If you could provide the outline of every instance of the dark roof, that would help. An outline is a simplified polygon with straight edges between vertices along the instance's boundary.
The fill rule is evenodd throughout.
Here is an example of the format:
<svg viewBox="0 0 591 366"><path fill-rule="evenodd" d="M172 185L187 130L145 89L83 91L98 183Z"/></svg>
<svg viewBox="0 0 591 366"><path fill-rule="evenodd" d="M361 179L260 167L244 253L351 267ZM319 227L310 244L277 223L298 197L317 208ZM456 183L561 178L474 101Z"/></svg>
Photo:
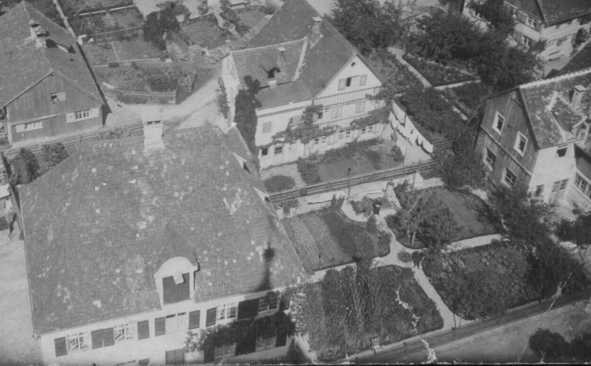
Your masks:
<svg viewBox="0 0 591 366"><path fill-rule="evenodd" d="M356 48L346 40L327 19L320 20L320 32L322 36L317 42L311 41L312 28L315 23L313 17L320 17L319 13L305 0L286 0L281 8L250 42L250 47L272 46L292 41L301 40L306 36L309 40L305 56L299 77L294 81L292 86L286 86L282 89L278 88L271 91L262 91L259 99L264 107L276 106L278 102L288 98L290 102L303 101L317 96L328 84L347 64L354 56L359 55ZM291 93L295 90L298 92L291 97L287 96L283 97L276 94ZM267 99L264 95L266 93L270 94ZM245 76L239 75L241 79Z"/></svg>
<svg viewBox="0 0 591 366"><path fill-rule="evenodd" d="M588 43L578 52L568 62L557 74L559 75L563 75L591 68L591 43Z"/></svg>
<svg viewBox="0 0 591 366"><path fill-rule="evenodd" d="M246 87L244 78L249 77L253 80L259 80L261 86L264 87L268 86L268 72L275 67L279 68L280 72L275 75L278 85L292 81L295 75L303 48L306 44L305 38L297 41L288 42L276 45L265 46L254 48L250 48L233 52L233 58L240 77L241 86ZM282 53L277 49L282 47L286 50Z"/></svg>
<svg viewBox="0 0 591 366"><path fill-rule="evenodd" d="M103 103L98 88L75 40L67 31L56 24L25 1L22 2L0 17L0 106L4 106L16 97L53 72L65 78L74 86L98 102ZM54 46L42 47L37 47L36 42L31 33L30 21L34 21L48 33L49 44ZM55 45L60 45L70 49L73 53L64 51Z"/></svg>
<svg viewBox="0 0 591 366"><path fill-rule="evenodd" d="M160 308L153 275L165 261L172 257L183 256L201 265L196 277L196 302L296 283L299 275L303 280L306 274L270 203L263 202L256 188L264 192L264 186L250 162L250 172L244 170L237 156L250 161L245 145L235 128L224 134L218 129L203 127L169 133L164 138L165 150L145 154L141 137L78 144L79 150L43 176L20 190L34 327L38 334ZM258 253L269 244L276 256L267 264Z"/></svg>
<svg viewBox="0 0 591 366"><path fill-rule="evenodd" d="M547 24L550 25L578 17L586 14L591 13L591 2L588 0L504 0L514 5L524 11L542 20Z"/></svg>
<svg viewBox="0 0 591 366"><path fill-rule="evenodd" d="M534 133L538 148L545 148L576 140L578 139L577 134L568 131L579 122L584 121L591 111L591 70L582 72L575 73L519 86L518 89L522 97ZM574 108L570 103L572 93L576 85L582 85L587 89L578 108Z"/></svg>

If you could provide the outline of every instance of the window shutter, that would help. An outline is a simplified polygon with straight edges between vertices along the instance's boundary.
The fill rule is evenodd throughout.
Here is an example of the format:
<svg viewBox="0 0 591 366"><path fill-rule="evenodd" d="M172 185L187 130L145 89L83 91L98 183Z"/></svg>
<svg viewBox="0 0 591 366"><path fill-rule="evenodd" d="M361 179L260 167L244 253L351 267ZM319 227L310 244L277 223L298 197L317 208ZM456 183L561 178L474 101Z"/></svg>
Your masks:
<svg viewBox="0 0 591 366"><path fill-rule="evenodd" d="M258 308L259 302L258 298L256 299L241 301L238 305L238 319L247 319L256 317L258 314Z"/></svg>
<svg viewBox="0 0 591 366"><path fill-rule="evenodd" d="M174 285L176 289L176 302L177 302L190 299L190 282L189 273L183 273L183 277L184 281L183 283L178 285L174 284Z"/></svg>
<svg viewBox="0 0 591 366"><path fill-rule="evenodd" d="M211 347L207 347L204 351L204 363L211 363L213 362L215 358L214 353L214 348L212 345Z"/></svg>
<svg viewBox="0 0 591 366"><path fill-rule="evenodd" d="M206 327L217 324L216 323L216 321L217 307L213 307L215 308L208 309L206 315Z"/></svg>
<svg viewBox="0 0 591 366"><path fill-rule="evenodd" d="M165 277L162 279L163 283L163 300L164 304L167 304L176 302L176 285L172 276L168 276L170 277Z"/></svg>
<svg viewBox="0 0 591 366"><path fill-rule="evenodd" d="M92 346L93 349L99 348L103 347L103 342L102 329L94 331L91 332Z"/></svg>
<svg viewBox="0 0 591 366"><path fill-rule="evenodd" d="M137 323L137 330L138 338L139 340L148 338L150 337L149 330L149 321L147 320L145 321L141 321Z"/></svg>
<svg viewBox="0 0 591 366"><path fill-rule="evenodd" d="M67 345L65 336L60 338L57 338L54 340L56 357L67 355Z"/></svg>
<svg viewBox="0 0 591 366"><path fill-rule="evenodd" d="M166 333L165 322L165 317L155 318L155 336L163 335Z"/></svg>
<svg viewBox="0 0 591 366"><path fill-rule="evenodd" d="M69 123L74 122L75 120L75 114L73 113L67 113L66 116L66 122Z"/></svg>
<svg viewBox="0 0 591 366"><path fill-rule="evenodd" d="M107 328L102 330L103 342L103 344L106 348L106 346L110 346L114 345L114 333L113 328Z"/></svg>
<svg viewBox="0 0 591 366"><path fill-rule="evenodd" d="M199 328L200 324L200 312L199 310L197 311L193 311L189 313L189 329L194 329Z"/></svg>
<svg viewBox="0 0 591 366"><path fill-rule="evenodd" d="M347 79L343 79L339 80L339 83L338 90L344 90L346 86L346 83Z"/></svg>
<svg viewBox="0 0 591 366"><path fill-rule="evenodd" d="M365 75L361 75L360 80L360 86L364 86L366 84L367 78L367 74L363 74Z"/></svg>

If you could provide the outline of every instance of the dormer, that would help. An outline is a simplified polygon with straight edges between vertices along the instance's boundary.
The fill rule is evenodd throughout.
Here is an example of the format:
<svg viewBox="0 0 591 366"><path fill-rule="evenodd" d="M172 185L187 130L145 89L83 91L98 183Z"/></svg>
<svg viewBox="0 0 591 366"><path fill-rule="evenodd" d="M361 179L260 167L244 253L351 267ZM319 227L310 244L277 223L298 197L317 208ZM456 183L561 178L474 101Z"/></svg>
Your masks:
<svg viewBox="0 0 591 366"><path fill-rule="evenodd" d="M164 306L188 300L193 300L195 297L195 274L198 269L198 266L192 264L190 260L184 257L175 257L169 259L161 265L159 269L154 275L155 282L157 291L159 295L160 305Z"/></svg>

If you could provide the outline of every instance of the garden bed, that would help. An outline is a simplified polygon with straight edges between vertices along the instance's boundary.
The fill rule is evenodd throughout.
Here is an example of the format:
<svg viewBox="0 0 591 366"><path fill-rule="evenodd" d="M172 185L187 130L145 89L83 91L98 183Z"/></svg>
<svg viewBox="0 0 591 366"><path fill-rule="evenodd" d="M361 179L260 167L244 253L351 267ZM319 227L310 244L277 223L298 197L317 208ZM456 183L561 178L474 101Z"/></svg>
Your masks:
<svg viewBox="0 0 591 366"><path fill-rule="evenodd" d="M133 0L86 0L82 1L78 0L58 0L64 11L67 10L67 14L81 13L85 13L127 6L133 5L134 4Z"/></svg>
<svg viewBox="0 0 591 366"><path fill-rule="evenodd" d="M142 15L137 8L128 8L110 12L93 14L81 16L76 16L70 17L69 21L76 34L80 35L85 34L91 37L93 34L97 34L132 28L142 26L144 23Z"/></svg>
<svg viewBox="0 0 591 366"><path fill-rule="evenodd" d="M121 61L128 60L151 59L157 58L161 55L161 51L156 48L153 44L144 40L143 37L136 37L136 38L129 40L113 42L116 50L119 57Z"/></svg>
<svg viewBox="0 0 591 366"><path fill-rule="evenodd" d="M225 44L227 40L232 40L232 35L229 31L218 26L217 19L212 13L206 16L195 20L191 20L190 24L183 26L178 34L182 39L191 44L196 44L205 48L213 48Z"/></svg>
<svg viewBox="0 0 591 366"><path fill-rule="evenodd" d="M456 107L466 115L469 116L476 111L483 101L483 99L490 95L490 88L481 83L468 83L457 87L446 89L446 95L448 100L452 101Z"/></svg>
<svg viewBox="0 0 591 366"><path fill-rule="evenodd" d="M357 265L356 268L348 267L341 271L329 270L320 283L306 284L300 287L303 297L296 297L292 304L294 318L299 330L308 335L311 349L315 351L321 361L328 362L371 348L373 338L377 338L381 345L397 342L415 335L419 332L423 334L443 327L443 321L434 302L428 297L414 278L412 270L395 266L387 266L371 269ZM413 313L420 318L415 331L413 324ZM399 301L406 303L411 308L405 308Z"/></svg>
<svg viewBox="0 0 591 366"><path fill-rule="evenodd" d="M531 247L508 242L494 242L488 245L453 252L446 254L435 254L427 256L423 263L423 270L436 290L450 310L461 317L468 320L501 314L505 311L543 298L531 277L532 263ZM563 293L567 293L580 290L589 285L589 281L582 274L574 274Z"/></svg>
<svg viewBox="0 0 591 366"><path fill-rule="evenodd" d="M446 66L405 53L403 58L429 81L433 87L453 84L468 81L477 79L472 75L464 73L455 68L448 66Z"/></svg>
<svg viewBox="0 0 591 366"><path fill-rule="evenodd" d="M111 43L104 43L102 44L86 44L82 46L83 51L88 61L92 65L103 65L114 62L118 61L116 54Z"/></svg>
<svg viewBox="0 0 591 366"><path fill-rule="evenodd" d="M132 63L132 66L104 67L94 69L97 79L99 83L104 82L115 87L116 90L121 91L152 92L171 92L176 90L181 72L179 68L173 66L156 64L138 64Z"/></svg>
<svg viewBox="0 0 591 366"><path fill-rule="evenodd" d="M410 90L395 99L397 103L411 119L414 125L425 138L430 141L437 141L443 139L453 139L465 128L465 123L457 113L453 110L452 106L444 97L443 92L431 88L422 90Z"/></svg>
<svg viewBox="0 0 591 366"><path fill-rule="evenodd" d="M368 231L365 224L352 221L339 211L327 209L320 211L301 215L281 220L287 233L294 245L295 249L307 270L316 270L336 266L353 262L353 257L370 258L388 254L389 244L380 251L378 237Z"/></svg>
<svg viewBox="0 0 591 366"><path fill-rule="evenodd" d="M407 67L398 60L396 56L385 51L372 54L369 58L369 61L375 70L387 79L386 84L395 92L402 92L411 89L423 89L423 84L420 79L413 74Z"/></svg>

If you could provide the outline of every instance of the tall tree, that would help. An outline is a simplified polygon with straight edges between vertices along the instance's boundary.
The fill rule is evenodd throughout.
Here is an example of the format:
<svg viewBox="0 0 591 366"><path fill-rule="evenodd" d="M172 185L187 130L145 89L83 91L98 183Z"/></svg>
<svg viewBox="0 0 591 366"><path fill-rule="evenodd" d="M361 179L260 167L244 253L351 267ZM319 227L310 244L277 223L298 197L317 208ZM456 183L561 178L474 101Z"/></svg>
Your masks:
<svg viewBox="0 0 591 366"><path fill-rule="evenodd" d="M573 242L579 247L579 255L581 256L581 260L584 260L584 255L586 251L591 243L591 211L587 211L578 214L577 218L573 221L563 219L557 227L556 233L560 240Z"/></svg>
<svg viewBox="0 0 591 366"><path fill-rule="evenodd" d="M333 25L354 45L364 54L368 55L373 50L384 49L403 39L407 35L411 19L407 16L414 10L416 0L385 2L383 6L376 0L336 0L330 20Z"/></svg>
<svg viewBox="0 0 591 366"><path fill-rule="evenodd" d="M405 233L408 237L411 245L413 244L417 233L428 220L437 215L444 207L444 203L438 195L436 191L430 190L418 190L413 189L398 196L401 206L401 210L395 215L399 229Z"/></svg>
<svg viewBox="0 0 591 366"><path fill-rule="evenodd" d="M504 0L477 0L470 2L469 7L475 11L480 16L488 22L488 24L498 31L506 35L512 32L515 25L515 21L511 13L508 8L504 6Z"/></svg>

